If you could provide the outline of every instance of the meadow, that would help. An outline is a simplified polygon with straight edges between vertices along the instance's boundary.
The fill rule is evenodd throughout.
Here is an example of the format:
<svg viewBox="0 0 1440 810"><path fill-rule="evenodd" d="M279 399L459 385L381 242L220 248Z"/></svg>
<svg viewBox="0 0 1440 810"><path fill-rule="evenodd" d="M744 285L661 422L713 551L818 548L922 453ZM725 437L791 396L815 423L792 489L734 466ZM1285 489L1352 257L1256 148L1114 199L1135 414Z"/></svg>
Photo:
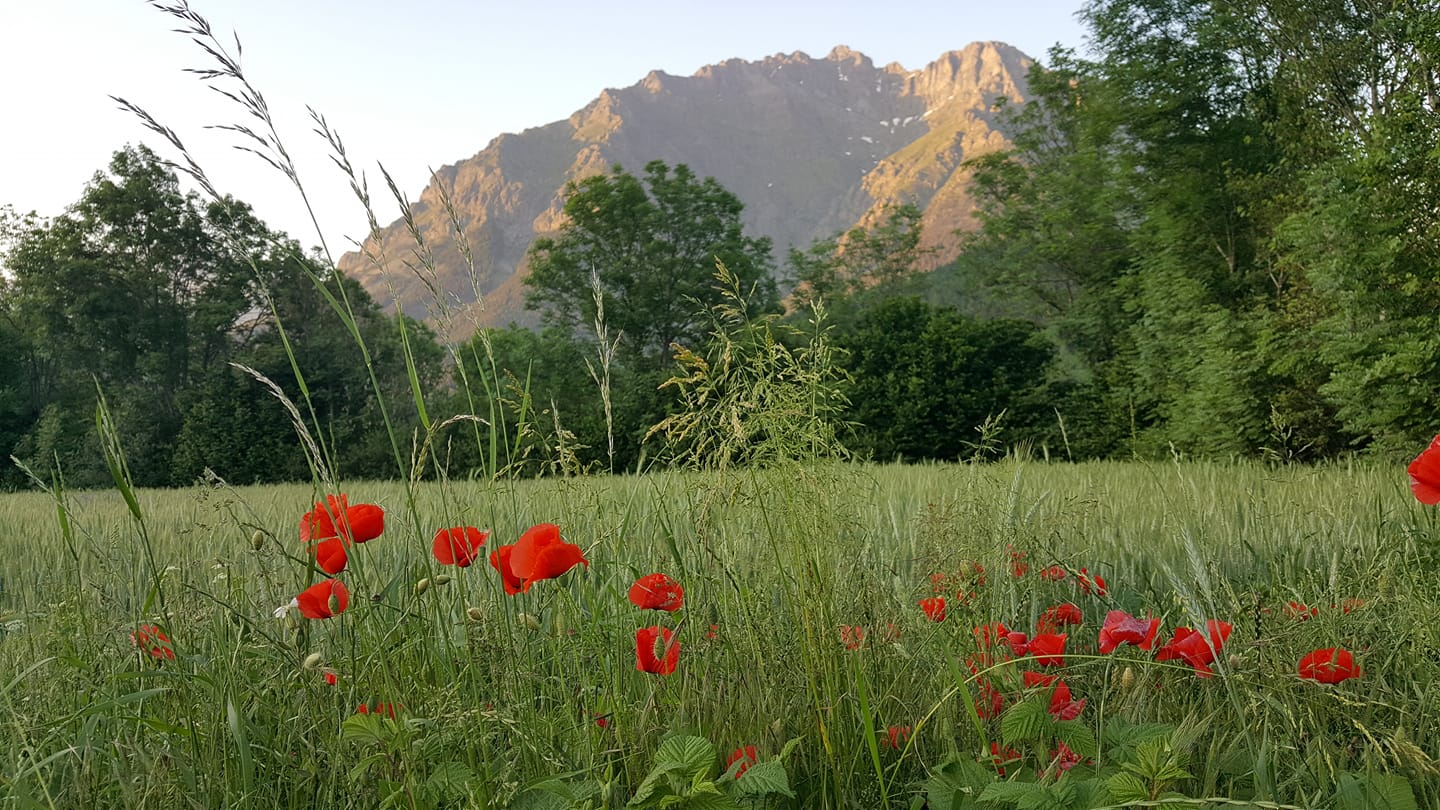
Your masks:
<svg viewBox="0 0 1440 810"><path fill-rule="evenodd" d="M300 534L325 494L310 486L231 487L217 479L176 490L114 490L0 495L5 537L0 596L0 798L7 807L952 807L1440 807L1437 516L1410 494L1402 467L1355 465L1277 467L1251 463L1052 463L1013 457L1001 463L901 466L811 462L741 470L515 481L347 482L348 503L383 507L383 532L347 546L346 604L328 600L329 619L278 609L324 575ZM586 560L509 595L487 555L539 524L553 523ZM466 525L490 532L470 567L442 565L434 553L436 530ZM1308 652L1335 648L1354 652L1353 677L1324 684L1296 669ZM1098 644L1113 610L1158 623L1148 650L1135 637L1102 654ZM684 592L656 611L627 599L639 577L662 572ZM1205 628L1207 620L1229 624L1206 663L1186 654L1178 628ZM645 651L636 631L660 627Z"/></svg>

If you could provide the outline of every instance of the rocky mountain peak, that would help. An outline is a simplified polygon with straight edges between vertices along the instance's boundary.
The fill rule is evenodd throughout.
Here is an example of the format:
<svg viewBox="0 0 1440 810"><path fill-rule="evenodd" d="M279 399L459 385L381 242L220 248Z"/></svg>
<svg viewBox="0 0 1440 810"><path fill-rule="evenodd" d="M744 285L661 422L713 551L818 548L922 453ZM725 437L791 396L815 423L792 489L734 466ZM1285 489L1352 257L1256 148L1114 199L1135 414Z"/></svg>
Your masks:
<svg viewBox="0 0 1440 810"><path fill-rule="evenodd" d="M687 164L700 176L713 176L745 202L747 229L773 239L777 264L783 267L786 252L880 217L886 205L910 201L925 209L926 242L939 248L938 259L947 261L955 252L954 230L973 224L964 160L1008 144L995 124L992 106L999 95L1023 102L1030 58L1004 43L977 41L913 71L894 64L878 69L867 55L840 44L819 60L799 51L752 60L730 59L703 67L687 78L653 71L630 87L606 90L567 119L494 139L481 153L440 170L413 209L414 218L432 255L417 262L415 243L401 223L392 224L377 242L341 259L341 269L357 276L378 299L421 317L434 314L433 289L463 313L455 337L476 326L534 321L535 315L522 309L525 253L531 241L562 226L565 185L619 165L636 172L653 159ZM473 260L473 270L453 243L451 221L439 201L442 188L452 201Z"/></svg>

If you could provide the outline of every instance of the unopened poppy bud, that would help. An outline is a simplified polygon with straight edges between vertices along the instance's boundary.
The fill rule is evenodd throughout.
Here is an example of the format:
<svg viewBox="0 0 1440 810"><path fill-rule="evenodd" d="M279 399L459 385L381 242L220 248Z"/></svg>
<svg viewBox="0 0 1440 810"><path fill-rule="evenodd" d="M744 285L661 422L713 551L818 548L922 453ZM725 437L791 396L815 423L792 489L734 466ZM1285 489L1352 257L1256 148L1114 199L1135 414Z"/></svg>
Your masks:
<svg viewBox="0 0 1440 810"><path fill-rule="evenodd" d="M1238 654L1231 653L1228 658L1229 667L1232 669L1238 669L1243 661Z"/></svg>
<svg viewBox="0 0 1440 810"><path fill-rule="evenodd" d="M330 614L332 615L340 613L342 609L338 597L332 590L327 602L327 606Z"/></svg>
<svg viewBox="0 0 1440 810"><path fill-rule="evenodd" d="M253 533L251 540L252 548L257 552L263 549L265 539L264 532L257 530Z"/></svg>
<svg viewBox="0 0 1440 810"><path fill-rule="evenodd" d="M783 729L782 722L778 717L772 722L772 734L779 738Z"/></svg>
<svg viewBox="0 0 1440 810"><path fill-rule="evenodd" d="M431 581L429 578L423 578L417 582L415 586L415 592L417 596L423 594L430 587Z"/></svg>
<svg viewBox="0 0 1440 810"><path fill-rule="evenodd" d="M517 617L517 624L521 627L538 632L541 626L538 618L530 614L524 613L520 613Z"/></svg>
<svg viewBox="0 0 1440 810"><path fill-rule="evenodd" d="M466 613L469 619L474 622L478 623L483 621L485 616L484 612L478 607L473 606L466 609Z"/></svg>
<svg viewBox="0 0 1440 810"><path fill-rule="evenodd" d="M1134 685L1135 677L1134 671L1131 667L1127 666L1122 673L1120 681L1120 685L1123 690L1128 690Z"/></svg>
<svg viewBox="0 0 1440 810"><path fill-rule="evenodd" d="M307 670L314 669L319 666L323 658L322 654L318 652L309 654L303 661L303 668Z"/></svg>
<svg viewBox="0 0 1440 810"><path fill-rule="evenodd" d="M452 578L446 574L440 574L435 577L434 582L436 585L441 586L448 584Z"/></svg>

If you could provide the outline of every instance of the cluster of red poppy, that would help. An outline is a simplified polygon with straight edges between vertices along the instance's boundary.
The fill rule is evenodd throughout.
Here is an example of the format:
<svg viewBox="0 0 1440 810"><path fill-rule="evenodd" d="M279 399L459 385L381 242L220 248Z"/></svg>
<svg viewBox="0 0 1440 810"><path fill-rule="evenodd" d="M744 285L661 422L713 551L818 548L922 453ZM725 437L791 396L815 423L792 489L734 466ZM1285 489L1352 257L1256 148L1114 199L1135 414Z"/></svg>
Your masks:
<svg viewBox="0 0 1440 810"><path fill-rule="evenodd" d="M348 566L351 545L365 543L378 537L384 532L384 510L376 504L350 504L345 494L327 495L324 503L317 502L312 510L302 515L299 524L299 537L317 566L327 577L305 589L287 604L276 610L276 617L283 617L289 608L297 608L303 617L313 619L326 619L345 611L349 604L349 591L340 580L334 578Z"/></svg>
<svg viewBox="0 0 1440 810"><path fill-rule="evenodd" d="M680 645L669 628L656 625L638 629L635 636L636 670L643 672L668 676L676 670L678 664ZM640 577L628 591L628 600L640 609L664 611L672 613L681 609L684 603L684 591L680 584L664 573L654 573Z"/></svg>
<svg viewBox="0 0 1440 810"><path fill-rule="evenodd" d="M146 624L138 627L129 637L133 646L155 659L175 660L175 654L172 643L167 635L154 624Z"/></svg>

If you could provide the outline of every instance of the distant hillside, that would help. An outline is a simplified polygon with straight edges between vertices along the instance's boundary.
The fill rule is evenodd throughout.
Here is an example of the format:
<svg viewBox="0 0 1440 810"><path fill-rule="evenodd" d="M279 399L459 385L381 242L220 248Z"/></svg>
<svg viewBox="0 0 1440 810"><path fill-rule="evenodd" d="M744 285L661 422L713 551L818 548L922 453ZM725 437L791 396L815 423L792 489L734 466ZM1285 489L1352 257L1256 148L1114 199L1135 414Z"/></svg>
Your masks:
<svg viewBox="0 0 1440 810"><path fill-rule="evenodd" d="M973 208L960 162L1008 144L996 127L993 105L998 96L1023 102L1031 59L1009 45L985 41L945 54L920 71L893 64L877 68L869 58L842 45L820 60L798 52L753 62L731 59L682 78L655 71L628 89L608 90L566 120L498 137L477 155L439 170L473 255L474 284L452 234L451 220L433 180L413 207L413 217L435 261L434 277L416 268L415 243L401 221L384 229L382 251L371 241L364 248L384 263L350 252L339 267L359 279L375 297L420 318L434 314L430 286L444 292L460 314L454 331L464 333L476 324L535 323L535 314L523 310L525 251L535 237L560 226L565 184L619 165L637 173L652 159L688 164L699 176L713 176L743 201L749 231L773 238L777 265L782 265L787 250L871 221L886 204L911 201L924 208L926 241L941 248L933 259L938 263L954 258L954 231L971 225ZM475 286L483 297L483 306L476 304Z"/></svg>

